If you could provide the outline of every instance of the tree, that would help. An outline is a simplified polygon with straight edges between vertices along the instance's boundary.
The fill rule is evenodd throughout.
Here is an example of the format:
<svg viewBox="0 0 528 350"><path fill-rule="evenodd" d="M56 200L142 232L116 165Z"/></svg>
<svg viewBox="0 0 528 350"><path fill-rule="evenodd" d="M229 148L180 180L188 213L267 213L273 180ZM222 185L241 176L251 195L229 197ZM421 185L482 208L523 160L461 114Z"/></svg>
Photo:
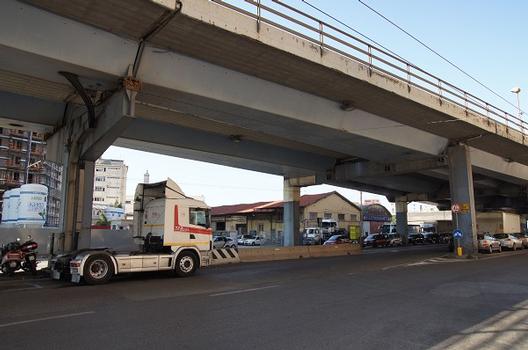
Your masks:
<svg viewBox="0 0 528 350"><path fill-rule="evenodd" d="M111 226L111 222L110 222L102 211L101 211L99 215L99 217L96 223L96 225L101 226Z"/></svg>
<svg viewBox="0 0 528 350"><path fill-rule="evenodd" d="M114 204L114 207L119 208L123 208L122 205L122 203L121 203L116 200Z"/></svg>

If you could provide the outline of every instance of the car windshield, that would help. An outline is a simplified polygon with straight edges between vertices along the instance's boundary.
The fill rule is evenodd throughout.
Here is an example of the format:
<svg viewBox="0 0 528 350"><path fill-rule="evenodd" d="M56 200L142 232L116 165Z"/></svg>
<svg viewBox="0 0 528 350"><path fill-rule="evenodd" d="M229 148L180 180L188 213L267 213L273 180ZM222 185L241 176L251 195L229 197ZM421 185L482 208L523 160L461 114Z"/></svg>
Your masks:
<svg viewBox="0 0 528 350"><path fill-rule="evenodd" d="M499 239L503 239L508 238L508 234L507 234L501 233L503 234L495 234L494 237Z"/></svg>

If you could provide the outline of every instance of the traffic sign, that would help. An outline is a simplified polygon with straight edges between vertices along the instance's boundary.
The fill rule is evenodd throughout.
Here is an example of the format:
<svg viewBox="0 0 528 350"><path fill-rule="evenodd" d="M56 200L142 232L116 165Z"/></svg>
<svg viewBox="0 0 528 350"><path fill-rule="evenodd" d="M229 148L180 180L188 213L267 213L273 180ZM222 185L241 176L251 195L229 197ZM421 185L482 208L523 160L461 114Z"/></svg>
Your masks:
<svg viewBox="0 0 528 350"><path fill-rule="evenodd" d="M453 213L459 213L461 208L460 209L460 205L457 203L456 203L452 205L451 208L451 209Z"/></svg>
<svg viewBox="0 0 528 350"><path fill-rule="evenodd" d="M453 237L456 239L461 239L463 235L461 230L459 229L455 229L453 232Z"/></svg>

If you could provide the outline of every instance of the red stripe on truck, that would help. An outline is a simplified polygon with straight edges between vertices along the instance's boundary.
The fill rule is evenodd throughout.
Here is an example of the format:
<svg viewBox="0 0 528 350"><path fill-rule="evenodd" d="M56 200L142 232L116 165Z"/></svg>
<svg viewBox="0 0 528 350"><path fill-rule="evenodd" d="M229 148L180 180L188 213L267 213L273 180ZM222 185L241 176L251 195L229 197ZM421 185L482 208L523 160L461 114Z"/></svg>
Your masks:
<svg viewBox="0 0 528 350"><path fill-rule="evenodd" d="M198 228L183 226L179 225L178 211L178 207L176 204L174 207L174 231L187 232L189 233L204 234L212 235L212 229Z"/></svg>

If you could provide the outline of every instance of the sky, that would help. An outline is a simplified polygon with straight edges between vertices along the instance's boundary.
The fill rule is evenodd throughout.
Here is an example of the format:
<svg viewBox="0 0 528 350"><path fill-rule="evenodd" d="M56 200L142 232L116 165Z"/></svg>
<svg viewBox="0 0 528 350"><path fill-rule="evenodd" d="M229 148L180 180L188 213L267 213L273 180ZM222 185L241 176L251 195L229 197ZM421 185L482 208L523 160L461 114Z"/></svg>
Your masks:
<svg viewBox="0 0 528 350"><path fill-rule="evenodd" d="M526 62L528 51L526 36L528 32L528 1L516 0L368 0L363 1L408 31L503 97L515 106L510 105L485 89L369 10L357 0L307 0L312 4L330 14L413 63L438 76L516 115L516 96L510 92L511 87L519 86L522 90L520 94L521 108L528 103L528 66ZM203 195L209 206L282 199L282 177L189 160L126 149L112 146L102 158L123 159L128 166L127 193L132 195L137 184L142 181L146 169L150 174L151 182L161 181L169 177L176 181L188 195ZM323 185L303 188L302 195L336 190L354 202L359 202L359 191ZM333 24L332 20L310 8L301 0L283 0L283 2L292 5ZM363 199L380 199L383 204L389 205L385 197L364 193ZM244 0L231 0L233 4L248 7ZM271 1L263 0L263 4Z"/></svg>

